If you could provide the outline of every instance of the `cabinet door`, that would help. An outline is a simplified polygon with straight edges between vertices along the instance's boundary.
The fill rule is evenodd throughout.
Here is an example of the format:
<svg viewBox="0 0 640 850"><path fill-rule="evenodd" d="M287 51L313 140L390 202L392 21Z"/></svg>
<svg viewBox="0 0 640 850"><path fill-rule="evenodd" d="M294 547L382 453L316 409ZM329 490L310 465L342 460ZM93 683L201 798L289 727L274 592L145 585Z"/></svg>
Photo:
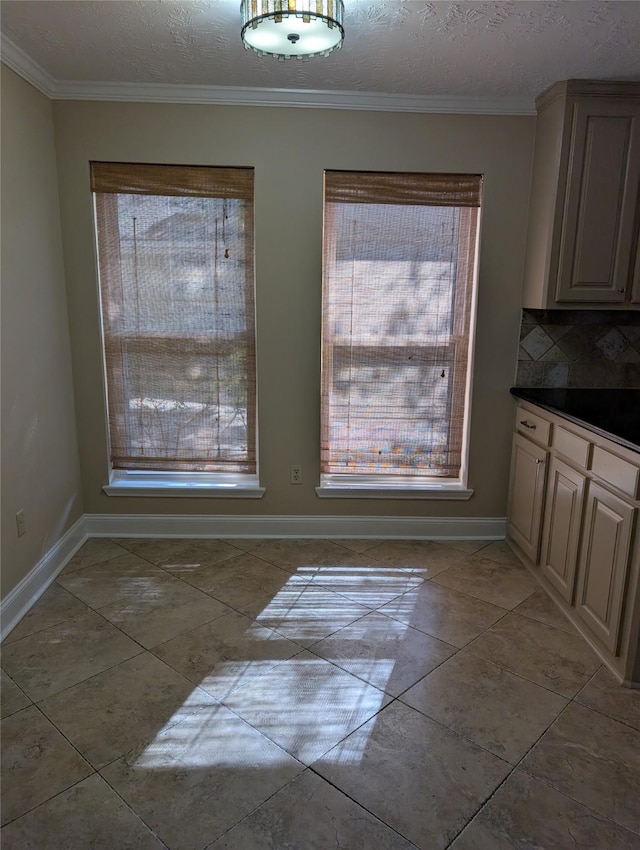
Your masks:
<svg viewBox="0 0 640 850"><path fill-rule="evenodd" d="M625 302L630 284L630 269L640 176L640 102L629 100L584 98L574 104L572 135L561 235L556 296L559 302Z"/></svg>
<svg viewBox="0 0 640 850"><path fill-rule="evenodd" d="M619 640L621 631L624 600L629 562L632 531L635 514L635 508L598 485L591 483L588 495L577 582L576 613L605 648L615 655L619 654Z"/></svg>
<svg viewBox="0 0 640 850"><path fill-rule="evenodd" d="M586 477L555 457L550 461L545 501L545 513L540 561L541 572L568 603L572 604L573 600Z"/></svg>
<svg viewBox="0 0 640 850"><path fill-rule="evenodd" d="M539 548L547 452L516 433L514 438L511 463L507 530L507 534L533 563L537 564Z"/></svg>

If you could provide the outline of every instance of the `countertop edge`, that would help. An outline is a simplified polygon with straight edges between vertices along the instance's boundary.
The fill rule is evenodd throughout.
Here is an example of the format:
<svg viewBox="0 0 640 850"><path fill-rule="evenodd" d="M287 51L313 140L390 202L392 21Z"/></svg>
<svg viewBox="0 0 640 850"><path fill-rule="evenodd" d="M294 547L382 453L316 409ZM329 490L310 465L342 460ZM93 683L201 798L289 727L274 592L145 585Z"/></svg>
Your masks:
<svg viewBox="0 0 640 850"><path fill-rule="evenodd" d="M542 401L527 390L530 388L510 387L510 394L527 402L537 406L591 431L596 434L614 443L637 453L640 453L640 445L634 443L610 431L608 431L588 421L566 411L548 402Z"/></svg>

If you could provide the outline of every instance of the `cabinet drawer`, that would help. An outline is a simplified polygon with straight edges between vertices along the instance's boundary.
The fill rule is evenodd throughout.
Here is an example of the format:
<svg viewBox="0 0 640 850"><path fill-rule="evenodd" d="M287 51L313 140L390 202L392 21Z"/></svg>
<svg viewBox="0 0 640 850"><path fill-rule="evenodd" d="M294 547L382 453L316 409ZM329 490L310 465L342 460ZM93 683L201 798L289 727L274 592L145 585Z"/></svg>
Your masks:
<svg viewBox="0 0 640 850"><path fill-rule="evenodd" d="M576 464L586 469L588 461L590 443L582 438L575 435L561 427L555 426L553 436L553 447L562 455Z"/></svg>
<svg viewBox="0 0 640 850"><path fill-rule="evenodd" d="M550 423L540 417L521 407L518 407L516 413L516 431L522 434L531 440L541 445L545 446L549 445L551 427Z"/></svg>
<svg viewBox="0 0 640 850"><path fill-rule="evenodd" d="M638 498L638 494L640 479L640 468L629 462L616 456L605 450L596 446L594 448L591 468L594 474L617 489L634 499Z"/></svg>

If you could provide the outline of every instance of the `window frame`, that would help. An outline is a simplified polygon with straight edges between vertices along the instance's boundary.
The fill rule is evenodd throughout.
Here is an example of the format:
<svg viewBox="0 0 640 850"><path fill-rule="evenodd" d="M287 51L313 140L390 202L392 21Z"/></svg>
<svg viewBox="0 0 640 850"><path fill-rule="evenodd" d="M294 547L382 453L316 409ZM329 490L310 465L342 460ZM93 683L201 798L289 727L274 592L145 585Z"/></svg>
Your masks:
<svg viewBox="0 0 640 850"><path fill-rule="evenodd" d="M461 236L458 243L458 253L472 263L471 288L469 303L468 352L466 367L463 375L460 369L453 368L450 381L453 386L464 380L464 390L461 396L464 406L464 416L461 428L461 461L458 477L448 477L421 475L410 476L356 472L352 473L321 472L316 494L321 498L470 500L474 491L468 487L468 477L470 430L479 274L482 218L482 201L477 208L477 219L475 233L475 244ZM323 374L331 371L334 352L337 347L325 343L325 271L328 253L335 250L336 243L332 242L327 250L327 206L326 175L325 170L324 209L323 267L322 366ZM406 176L403 172L367 172L375 184L376 177L380 177L384 186L385 177ZM348 172L347 191L353 191L353 180L357 172ZM483 175L466 175L479 178L482 193ZM457 321L459 311L454 308L453 323ZM465 175L432 175L442 178ZM449 343L455 347L457 337ZM458 290L454 298L459 299L460 295ZM324 436L324 423L320 428ZM468 251L464 254L465 245Z"/></svg>
<svg viewBox="0 0 640 850"><path fill-rule="evenodd" d="M248 400L247 415L248 438L255 448L255 472L195 471L182 471L167 469L130 469L115 467L111 461L112 445L109 403L110 386L116 378L106 364L109 342L105 333L106 324L102 291L105 264L99 243L99 227L114 227L115 218L106 219L100 210L97 197L99 190L94 189L92 176L92 204L95 263L99 312L105 422L107 446L108 483L101 488L109 496L136 496L228 498L261 498L266 491L260 484L258 435L256 333L254 214L253 193L249 213L251 224L251 286L253 290L252 305L255 396ZM145 334L122 340L132 347L145 346ZM149 163L104 163L115 168L139 165L144 170ZM166 337L191 341L195 337L169 332ZM108 188L109 196L115 200L119 194L128 194L125 188L120 193ZM176 168L170 165L153 165L154 168ZM138 193L167 197L160 192ZM184 197L190 197L192 193L186 190ZM217 169L216 165L202 168ZM233 165L224 170L237 168ZM195 166L184 166L185 170ZM109 274L115 273L111 268Z"/></svg>

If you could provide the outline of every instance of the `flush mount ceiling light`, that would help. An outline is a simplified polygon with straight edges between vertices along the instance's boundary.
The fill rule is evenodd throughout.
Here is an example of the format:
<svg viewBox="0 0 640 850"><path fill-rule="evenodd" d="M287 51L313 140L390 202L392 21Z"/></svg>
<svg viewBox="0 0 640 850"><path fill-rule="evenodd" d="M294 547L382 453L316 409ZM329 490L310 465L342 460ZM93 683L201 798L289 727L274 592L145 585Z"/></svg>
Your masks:
<svg viewBox="0 0 640 850"><path fill-rule="evenodd" d="M242 29L241 35L245 48L253 50L260 56L270 55L282 60L293 58L304 60L317 56L325 56L341 46L344 38L343 20L344 9L342 0L241 0Z"/></svg>

